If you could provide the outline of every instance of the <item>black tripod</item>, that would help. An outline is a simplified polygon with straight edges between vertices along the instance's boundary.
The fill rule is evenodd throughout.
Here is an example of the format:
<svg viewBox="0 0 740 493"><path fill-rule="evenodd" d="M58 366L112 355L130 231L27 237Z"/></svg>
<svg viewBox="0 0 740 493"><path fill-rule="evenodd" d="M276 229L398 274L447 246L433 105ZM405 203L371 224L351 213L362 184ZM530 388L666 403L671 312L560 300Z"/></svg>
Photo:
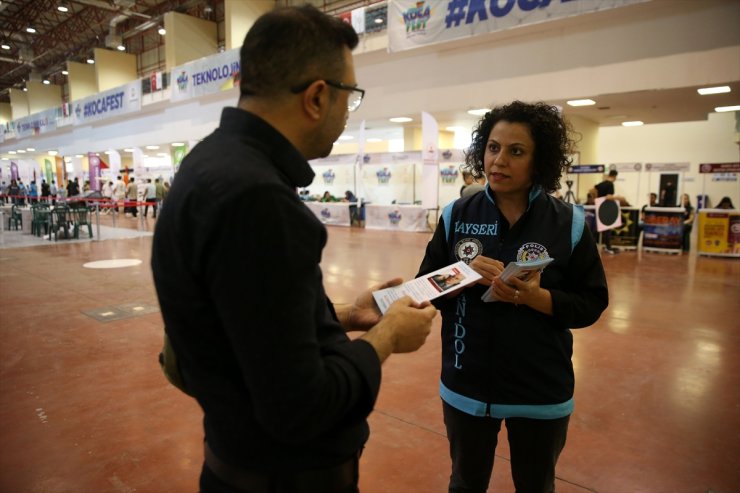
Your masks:
<svg viewBox="0 0 740 493"><path fill-rule="evenodd" d="M567 190L567 191L563 199L566 203L576 204L577 202L574 194L571 188L573 184L573 180L566 180Z"/></svg>

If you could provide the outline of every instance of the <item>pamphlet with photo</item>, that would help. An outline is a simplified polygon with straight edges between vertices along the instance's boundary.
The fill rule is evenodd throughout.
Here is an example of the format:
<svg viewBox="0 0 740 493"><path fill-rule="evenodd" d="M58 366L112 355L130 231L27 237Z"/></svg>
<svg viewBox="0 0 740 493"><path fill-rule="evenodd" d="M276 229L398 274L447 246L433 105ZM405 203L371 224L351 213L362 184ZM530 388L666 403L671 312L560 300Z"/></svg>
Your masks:
<svg viewBox="0 0 740 493"><path fill-rule="evenodd" d="M397 286L375 291L373 295L381 313L385 313L391 304L404 296L408 296L418 303L442 296L453 290L471 284L482 277L471 268L463 260L430 273Z"/></svg>

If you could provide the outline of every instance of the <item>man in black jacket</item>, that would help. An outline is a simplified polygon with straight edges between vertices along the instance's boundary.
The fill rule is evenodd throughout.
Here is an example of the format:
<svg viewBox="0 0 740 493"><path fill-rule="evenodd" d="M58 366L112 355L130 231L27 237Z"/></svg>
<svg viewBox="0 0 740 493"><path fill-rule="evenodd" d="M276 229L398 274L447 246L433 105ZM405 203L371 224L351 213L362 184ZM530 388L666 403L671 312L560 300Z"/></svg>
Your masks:
<svg viewBox="0 0 740 493"><path fill-rule="evenodd" d="M156 226L152 256L153 274L165 324L185 382L204 410L205 460L200 481L202 492L303 492L346 493L358 491L358 457L369 435L366 419L373 408L380 384L381 364L391 353L415 351L424 343L437 310L429 304L417 305L407 298L397 301L381 319L368 290L351 305L333 305L324 291L319 263L327 237L326 229L296 195L296 188L309 186L314 176L307 160L328 155L345 126L349 112L359 108L364 91L357 88L351 52L359 41L352 27L309 6L278 9L259 18L247 34L241 50L240 98L237 108L224 108L219 128L197 145L183 161ZM349 340L347 330L367 330L361 338ZM401 282L397 279L379 287Z"/></svg>

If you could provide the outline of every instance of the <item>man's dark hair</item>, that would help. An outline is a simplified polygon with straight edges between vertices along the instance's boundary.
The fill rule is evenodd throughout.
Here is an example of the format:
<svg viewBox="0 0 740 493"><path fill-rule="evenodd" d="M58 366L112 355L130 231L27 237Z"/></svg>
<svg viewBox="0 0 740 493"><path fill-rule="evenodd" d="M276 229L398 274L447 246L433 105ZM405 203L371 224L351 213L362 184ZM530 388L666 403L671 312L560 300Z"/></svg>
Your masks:
<svg viewBox="0 0 740 493"><path fill-rule="evenodd" d="M546 192L550 193L560 188L559 181L563 173L573 161L569 155L573 152L574 142L569 135L572 131L570 125L561 115L557 108L544 102L528 103L515 101L507 105L496 107L484 115L473 130L471 147L465 152L465 166L477 178L484 175L484 157L491 130L500 121L524 124L528 126L534 143L533 168L533 184L542 186Z"/></svg>
<svg viewBox="0 0 740 493"><path fill-rule="evenodd" d="M608 176L613 177L619 176L618 175L618 171L616 170L610 170Z"/></svg>
<svg viewBox="0 0 740 493"><path fill-rule="evenodd" d="M310 5L278 8L260 17L249 30L240 51L240 96L272 96L317 79L340 79L344 73L345 67L343 52L345 46L351 50L357 46L359 39L352 26L339 19L327 15Z"/></svg>

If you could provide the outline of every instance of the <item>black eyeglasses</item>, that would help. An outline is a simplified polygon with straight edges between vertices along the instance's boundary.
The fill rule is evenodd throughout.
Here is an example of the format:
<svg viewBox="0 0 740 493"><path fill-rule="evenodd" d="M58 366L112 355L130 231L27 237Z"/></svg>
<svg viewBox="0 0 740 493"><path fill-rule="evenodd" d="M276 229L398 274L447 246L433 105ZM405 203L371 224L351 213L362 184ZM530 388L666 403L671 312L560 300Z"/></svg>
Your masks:
<svg viewBox="0 0 740 493"><path fill-rule="evenodd" d="M347 106L349 112L355 112L360 106L364 97L365 91L357 87L350 86L337 81L326 79L318 79L323 81L328 85L337 89L348 91L352 92L351 93ZM316 80L310 81L295 87L291 88L291 93L298 94L304 91L312 84L317 81Z"/></svg>

